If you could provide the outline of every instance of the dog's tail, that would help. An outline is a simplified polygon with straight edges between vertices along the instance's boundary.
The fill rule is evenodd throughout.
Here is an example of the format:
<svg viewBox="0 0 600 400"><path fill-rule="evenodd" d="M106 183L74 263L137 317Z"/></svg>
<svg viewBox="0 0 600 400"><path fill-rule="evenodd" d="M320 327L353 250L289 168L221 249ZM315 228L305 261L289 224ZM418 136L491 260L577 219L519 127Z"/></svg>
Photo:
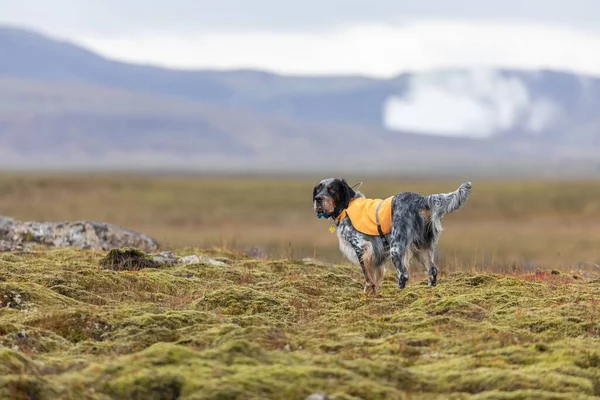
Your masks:
<svg viewBox="0 0 600 400"><path fill-rule="evenodd" d="M434 194L425 197L425 202L431 212L431 222L434 228L438 233L442 231L441 220L445 214L451 213L462 207L466 202L471 192L471 182L465 182L455 191L448 193Z"/></svg>

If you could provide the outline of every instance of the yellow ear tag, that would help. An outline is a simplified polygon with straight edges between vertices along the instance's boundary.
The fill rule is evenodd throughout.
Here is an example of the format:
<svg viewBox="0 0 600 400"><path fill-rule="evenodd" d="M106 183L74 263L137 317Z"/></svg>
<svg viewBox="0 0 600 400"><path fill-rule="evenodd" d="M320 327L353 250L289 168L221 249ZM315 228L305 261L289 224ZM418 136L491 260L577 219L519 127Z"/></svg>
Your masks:
<svg viewBox="0 0 600 400"><path fill-rule="evenodd" d="M334 225L332 225L329 227L329 231L332 233L334 233L336 229Z"/></svg>

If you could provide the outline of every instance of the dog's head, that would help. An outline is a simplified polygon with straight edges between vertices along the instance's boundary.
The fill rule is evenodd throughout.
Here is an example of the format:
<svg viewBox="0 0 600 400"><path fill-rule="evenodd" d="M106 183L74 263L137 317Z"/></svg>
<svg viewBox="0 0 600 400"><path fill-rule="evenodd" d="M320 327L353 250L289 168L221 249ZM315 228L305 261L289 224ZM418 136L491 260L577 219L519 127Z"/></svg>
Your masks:
<svg viewBox="0 0 600 400"><path fill-rule="evenodd" d="M337 216L343 209L347 208L350 202L356 194L352 188L348 184L345 179L333 178L325 179L315 186L313 190L313 207L315 212L319 218L324 217Z"/></svg>

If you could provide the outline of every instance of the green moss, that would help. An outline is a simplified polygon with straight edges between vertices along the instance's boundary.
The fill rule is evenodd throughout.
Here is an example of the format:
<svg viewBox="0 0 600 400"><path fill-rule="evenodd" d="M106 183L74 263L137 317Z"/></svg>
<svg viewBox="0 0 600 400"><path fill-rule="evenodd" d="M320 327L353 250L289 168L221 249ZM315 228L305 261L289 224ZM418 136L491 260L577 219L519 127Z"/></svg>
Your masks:
<svg viewBox="0 0 600 400"><path fill-rule="evenodd" d="M387 277L379 298L364 298L360 270L353 267L284 261L258 262L231 254L212 252L228 258L228 268L203 265L111 270L99 265L106 254L85 250L51 249L0 257L0 293L6 297L0 310L0 377L12 392L0 392L0 399L17 392L22 398L109 399L113 398L184 399L232 399L303 398L316 391L324 391L333 399L449 399L592 398L600 394L600 358L597 351L599 326L597 306L598 281L582 279L555 283L563 274L547 274L550 280L531 281L529 276L458 273L440 276L439 286L430 289L415 277L405 290L398 290L392 277Z"/></svg>
<svg viewBox="0 0 600 400"><path fill-rule="evenodd" d="M15 326L11 331L6 331L4 335L0 335L0 342L8 348L18 349L21 352L28 354L50 353L62 351L69 349L70 342L58 335L52 332L41 329L32 328L28 326Z"/></svg>
<svg viewBox="0 0 600 400"><path fill-rule="evenodd" d="M183 378L176 372L161 372L149 370L144 370L131 373L125 376L120 376L110 382L106 386L106 392L115 397L136 400L175 400L180 399L183 383Z"/></svg>
<svg viewBox="0 0 600 400"><path fill-rule="evenodd" d="M286 300L275 295L267 292L247 287L230 287L208 293L202 298L193 304L193 307L207 311L225 313L229 315L246 315L269 314L276 318L272 323L279 324L284 322L290 317L291 309Z"/></svg>
<svg viewBox="0 0 600 400"><path fill-rule="evenodd" d="M22 374L35 372L37 370L32 362L20 352L5 348L0 348L0 375L15 374Z"/></svg>
<svg viewBox="0 0 600 400"><path fill-rule="evenodd" d="M35 310L38 306L65 306L78 304L77 302L71 299L56 293L45 287L34 283L26 282L0 282L0 308L8 308L27 312Z"/></svg>
<svg viewBox="0 0 600 400"><path fill-rule="evenodd" d="M75 343L87 340L102 340L103 336L111 329L110 324L101 317L86 309L67 309L65 310L59 310L41 316L28 319L25 322L27 325L37 327L54 333L71 342Z"/></svg>
<svg viewBox="0 0 600 400"><path fill-rule="evenodd" d="M10 376L0 376L0 398L20 400L31 399L47 400L56 399L56 391L51 383L39 377L24 375L12 375Z"/></svg>
<svg viewBox="0 0 600 400"><path fill-rule="evenodd" d="M487 391L473 396L472 399L479 400L528 400L532 399L547 400L566 400L589 399L591 398L585 394L569 393L558 393L540 390L530 390L501 391L497 390Z"/></svg>

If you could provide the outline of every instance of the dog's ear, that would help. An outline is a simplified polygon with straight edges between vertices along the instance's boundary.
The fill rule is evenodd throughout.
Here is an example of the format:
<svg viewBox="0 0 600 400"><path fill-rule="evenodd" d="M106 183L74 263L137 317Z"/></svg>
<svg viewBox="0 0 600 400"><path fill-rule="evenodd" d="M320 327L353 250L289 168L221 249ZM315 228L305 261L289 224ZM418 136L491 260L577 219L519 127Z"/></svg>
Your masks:
<svg viewBox="0 0 600 400"><path fill-rule="evenodd" d="M338 207L342 208L346 208L349 204L351 199L353 199L356 194L352 188L350 187L345 179L341 179L340 188L338 192L339 199L338 203Z"/></svg>

